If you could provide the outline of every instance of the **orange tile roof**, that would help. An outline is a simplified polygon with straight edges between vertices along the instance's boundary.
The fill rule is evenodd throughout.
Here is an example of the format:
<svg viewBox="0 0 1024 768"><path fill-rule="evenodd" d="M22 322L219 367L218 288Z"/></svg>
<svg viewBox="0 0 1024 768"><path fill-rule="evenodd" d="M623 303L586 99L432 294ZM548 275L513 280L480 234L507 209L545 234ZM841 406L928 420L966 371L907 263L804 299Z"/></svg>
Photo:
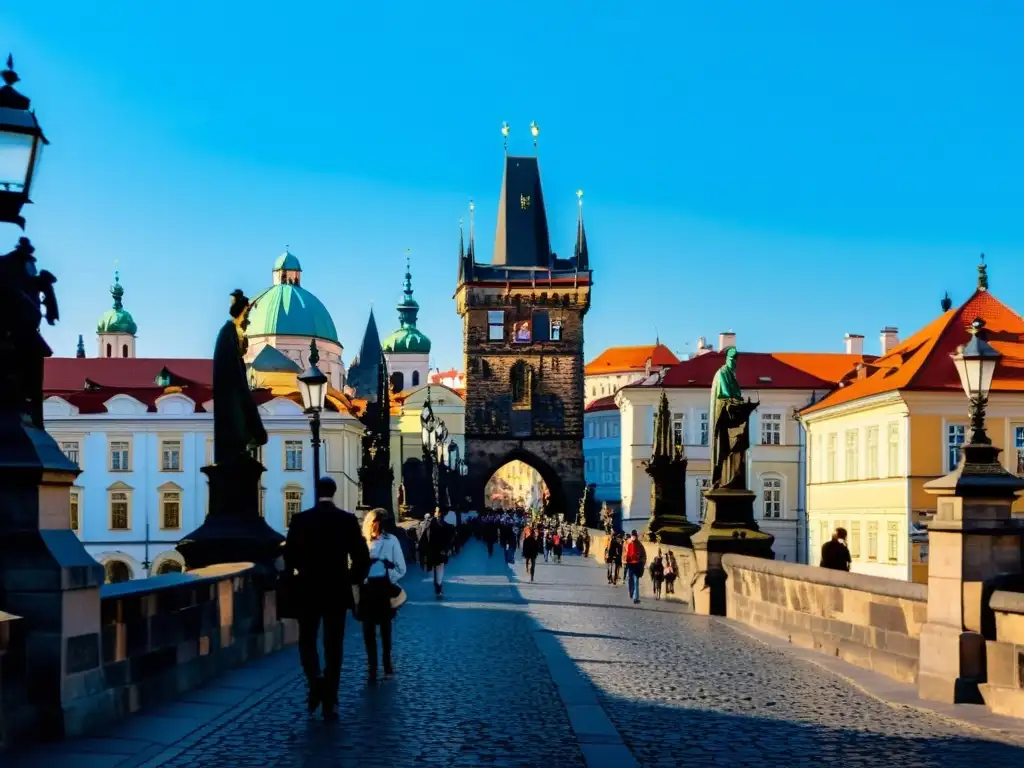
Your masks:
<svg viewBox="0 0 1024 768"><path fill-rule="evenodd" d="M780 353L740 352L737 367L737 380L743 390L788 389L830 390L859 364L874 359L868 356L833 353ZM724 362L725 354L720 351L696 356L669 368L662 381L655 385L670 388L710 389L715 374ZM635 384L630 387L640 387L644 384Z"/></svg>
<svg viewBox="0 0 1024 768"><path fill-rule="evenodd" d="M645 371L647 360L651 358L651 367L655 369L680 363L678 359L664 344L651 345L616 347L609 348L604 351L596 358L585 366L585 375L595 375L624 372Z"/></svg>
<svg viewBox="0 0 1024 768"><path fill-rule="evenodd" d="M996 369L991 391L1024 391L1024 319L985 290L979 288L960 308L948 310L883 356L871 362L822 400L801 412L807 414L862 398L901 390L920 391L961 390L961 385L951 358L958 346L967 343L970 337L967 330L975 318L980 318L986 322L987 341L1004 355Z"/></svg>

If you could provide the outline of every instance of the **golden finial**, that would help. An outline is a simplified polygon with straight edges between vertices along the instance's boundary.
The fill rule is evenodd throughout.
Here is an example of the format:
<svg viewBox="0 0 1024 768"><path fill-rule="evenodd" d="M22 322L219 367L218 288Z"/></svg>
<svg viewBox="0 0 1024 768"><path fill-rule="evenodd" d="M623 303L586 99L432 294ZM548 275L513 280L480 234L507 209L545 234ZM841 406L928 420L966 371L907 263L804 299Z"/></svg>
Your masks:
<svg viewBox="0 0 1024 768"><path fill-rule="evenodd" d="M540 131L539 127L535 121L531 121L530 126L530 131L533 138L533 145L536 151L537 146L538 138Z"/></svg>
<svg viewBox="0 0 1024 768"><path fill-rule="evenodd" d="M577 189L576 194L578 201L579 206L582 207L583 201L583 194L584 194L582 189Z"/></svg>
<svg viewBox="0 0 1024 768"><path fill-rule="evenodd" d="M508 140L510 128L506 120L502 122L501 132L503 136L504 140L504 150L507 155L508 144Z"/></svg>

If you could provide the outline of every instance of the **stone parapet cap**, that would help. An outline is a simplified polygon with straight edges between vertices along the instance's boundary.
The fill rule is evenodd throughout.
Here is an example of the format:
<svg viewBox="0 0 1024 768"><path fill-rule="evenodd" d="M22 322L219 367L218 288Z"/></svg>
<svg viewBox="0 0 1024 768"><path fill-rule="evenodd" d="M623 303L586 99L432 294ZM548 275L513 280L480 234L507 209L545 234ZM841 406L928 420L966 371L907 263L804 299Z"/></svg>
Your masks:
<svg viewBox="0 0 1024 768"><path fill-rule="evenodd" d="M733 568L782 577L799 581L827 586L831 586L889 597L926 603L928 596L928 586L889 578L853 573L788 562L734 554L725 554L722 558L722 564L726 569Z"/></svg>
<svg viewBox="0 0 1024 768"><path fill-rule="evenodd" d="M990 609L996 612L1019 614L1024 615L1024 593L1011 592L1005 591L994 591L990 599L989 604Z"/></svg>
<svg viewBox="0 0 1024 768"><path fill-rule="evenodd" d="M214 583L255 571L254 563L230 563L215 565L182 573L174 573L117 583L103 585L100 589L101 600L112 600L138 597L181 587L190 587Z"/></svg>

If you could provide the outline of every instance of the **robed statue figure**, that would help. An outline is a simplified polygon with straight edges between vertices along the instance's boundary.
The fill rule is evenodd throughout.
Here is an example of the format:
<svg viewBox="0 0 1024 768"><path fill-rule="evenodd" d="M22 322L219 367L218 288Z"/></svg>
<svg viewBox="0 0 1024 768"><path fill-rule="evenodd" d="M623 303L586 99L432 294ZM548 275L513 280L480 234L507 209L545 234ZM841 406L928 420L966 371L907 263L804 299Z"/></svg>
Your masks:
<svg viewBox="0 0 1024 768"><path fill-rule="evenodd" d="M746 489L746 455L749 448L749 417L758 404L744 400L736 376L737 350L733 347L727 350L725 363L716 373L712 383L710 404L712 444L712 488Z"/></svg>
<svg viewBox="0 0 1024 768"><path fill-rule="evenodd" d="M216 340L213 363L214 443L214 464L229 463L267 443L268 437L249 387L243 358L246 342L244 333L250 302L240 289L231 293L230 318L221 329Z"/></svg>

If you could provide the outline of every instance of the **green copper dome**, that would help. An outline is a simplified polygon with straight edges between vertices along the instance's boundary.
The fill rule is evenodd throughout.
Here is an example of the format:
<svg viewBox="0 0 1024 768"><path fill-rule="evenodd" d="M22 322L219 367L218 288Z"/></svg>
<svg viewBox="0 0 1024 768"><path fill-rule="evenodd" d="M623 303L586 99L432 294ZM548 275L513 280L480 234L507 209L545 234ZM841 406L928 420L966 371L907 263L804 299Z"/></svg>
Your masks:
<svg viewBox="0 0 1024 768"><path fill-rule="evenodd" d="M249 338L271 335L282 335L320 338L338 344L339 340L334 322L326 308L319 299L300 285L297 275L289 282L285 282L285 272L302 272L298 259L287 250L274 263L274 285L255 298L248 317L249 323L246 333Z"/></svg>
<svg viewBox="0 0 1024 768"><path fill-rule="evenodd" d="M301 266L299 261L296 256L289 252L287 248L275 261L273 268L274 271L282 270L293 271L301 271Z"/></svg>
<svg viewBox="0 0 1024 768"><path fill-rule="evenodd" d="M137 325L129 312L123 308L122 301L124 290L119 281L119 273L115 271L115 281L110 290L113 300L112 308L104 313L98 320L97 329L97 334L114 333L119 333L135 335L137 331Z"/></svg>
<svg viewBox="0 0 1024 768"><path fill-rule="evenodd" d="M413 296L409 258L407 253L407 269L405 274L403 298L397 307L400 321L400 328L389 335L382 341L381 346L384 352L402 354L429 354L431 347L431 342L416 326L419 307Z"/></svg>

